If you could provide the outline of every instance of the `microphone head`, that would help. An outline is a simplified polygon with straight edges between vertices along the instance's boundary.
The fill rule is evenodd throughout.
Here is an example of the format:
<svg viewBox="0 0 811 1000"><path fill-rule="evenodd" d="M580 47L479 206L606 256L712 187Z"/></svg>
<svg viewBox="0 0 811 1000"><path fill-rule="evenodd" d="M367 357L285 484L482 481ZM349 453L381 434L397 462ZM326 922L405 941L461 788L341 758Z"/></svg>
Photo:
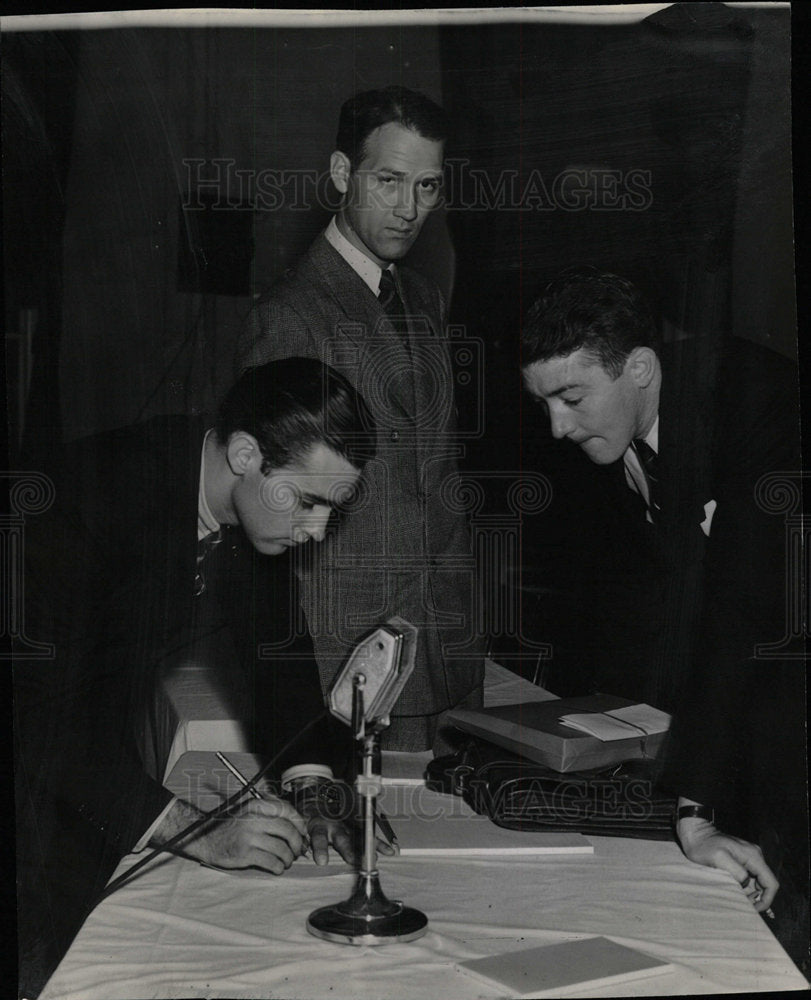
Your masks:
<svg viewBox="0 0 811 1000"><path fill-rule="evenodd" d="M364 720L367 727L377 724L386 727L389 723L389 714L414 669L417 638L417 629L401 618L395 617L368 633L359 641L334 681L328 697L328 706L331 713L348 725L353 725L353 704L356 678L363 677L363 692Z"/></svg>

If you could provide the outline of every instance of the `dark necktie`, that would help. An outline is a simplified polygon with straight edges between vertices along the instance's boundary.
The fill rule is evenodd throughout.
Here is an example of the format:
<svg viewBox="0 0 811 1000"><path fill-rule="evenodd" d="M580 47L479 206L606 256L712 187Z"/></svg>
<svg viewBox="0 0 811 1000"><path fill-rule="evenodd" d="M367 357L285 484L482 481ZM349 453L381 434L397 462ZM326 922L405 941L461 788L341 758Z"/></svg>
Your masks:
<svg viewBox="0 0 811 1000"><path fill-rule="evenodd" d="M658 455L644 439L633 439L633 446L644 472L648 486L649 500L649 511L652 519L655 523L661 515L659 488L658 461Z"/></svg>
<svg viewBox="0 0 811 1000"><path fill-rule="evenodd" d="M405 307L399 295L393 274L389 269L384 269L381 274L378 295L379 300L393 327L400 336L406 346L408 346L408 322Z"/></svg>
<svg viewBox="0 0 811 1000"><path fill-rule="evenodd" d="M405 309L402 301L398 293L396 283L390 269L384 269L381 274L378 293L379 300L383 308L390 317L402 318L405 314Z"/></svg>
<svg viewBox="0 0 811 1000"><path fill-rule="evenodd" d="M224 530L225 526L221 526L219 530L206 535L203 539L198 540L196 561L197 565L197 570L194 588L194 596L198 598L206 589L206 581L203 569L204 564L217 546L219 546L224 539L226 533Z"/></svg>

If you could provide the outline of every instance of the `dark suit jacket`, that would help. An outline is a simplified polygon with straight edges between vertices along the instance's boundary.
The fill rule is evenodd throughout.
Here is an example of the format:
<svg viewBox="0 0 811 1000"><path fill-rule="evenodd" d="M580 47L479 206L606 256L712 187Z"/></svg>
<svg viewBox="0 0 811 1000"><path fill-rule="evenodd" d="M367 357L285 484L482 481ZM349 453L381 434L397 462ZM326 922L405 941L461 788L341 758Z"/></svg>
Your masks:
<svg viewBox="0 0 811 1000"><path fill-rule="evenodd" d="M717 349L687 344L674 356L665 355L660 446L661 468L670 514L664 525L668 544L666 569L672 570L668 607L685 610L684 619L695 624L687 671L678 668L679 690L666 778L681 795L716 807L721 825L758 840L763 824L786 819L784 828L796 837L805 824L805 686L803 660L756 653L756 646L778 645L786 634L792 586L791 567L787 559L788 519L767 500L764 477L782 473L799 484L799 400L796 368L779 355L747 341L731 338ZM708 537L691 530L711 499L716 505ZM679 622L678 613L670 613L663 641Z"/></svg>
<svg viewBox="0 0 811 1000"><path fill-rule="evenodd" d="M197 506L203 422L168 416L69 445L56 477L56 499L51 511L26 525L26 610L29 634L56 645L54 662L22 661L15 666L18 798L22 878L59 881L81 865L66 844L87 855L81 862L86 878L76 895L85 899L104 884L118 858L133 846L172 796L145 771L144 722L160 671L185 658L217 656L226 687L230 671L242 671L253 694L253 711L245 721L255 750L271 754L324 707L309 638L295 634L295 579L285 557L269 558L256 553L240 528L232 528L216 551L219 567L208 561L202 567L211 587L202 599L193 596L197 564ZM301 761L329 762L340 770L351 747L347 729L330 719L278 764L276 771ZM280 654L269 661L257 656L259 643L273 644Z"/></svg>
<svg viewBox="0 0 811 1000"><path fill-rule="evenodd" d="M686 339L661 351L663 382L660 403L659 466L662 514L657 526L646 522L644 502L627 486L623 461L604 467L593 464L579 449L551 441L546 449L551 462L560 453L559 470L546 469L554 485L553 503L539 528L534 551L539 576L557 589L546 600L560 613L547 616L545 637L554 644L548 685L560 695L598 690L644 700L675 714L667 779L677 793L715 806L725 827L746 837L753 799L760 799L760 813L779 786L787 798L803 795L804 692L802 660L754 657L755 646L778 642L784 634L787 609L786 518L757 497L756 485L767 474L799 469L797 371L785 358L751 342L730 338L718 344ZM711 501L715 507L708 535L701 529Z"/></svg>
<svg viewBox="0 0 811 1000"><path fill-rule="evenodd" d="M396 613L419 628L416 668L395 709L392 728L383 737L396 749L421 749L431 745L431 724L425 720L456 704L481 685L483 674L483 638L477 637L473 609L476 579L463 505L454 487L459 447L454 438L455 418L452 365L444 332L444 306L437 286L405 267L398 268L401 296L411 317L408 347L393 329L375 295L321 235L288 278L256 305L238 357L241 367L295 355L318 357L340 371L362 392L378 424L377 453L364 472L362 502L342 519L339 530L313 553L314 563L303 574L302 600L326 686L361 633Z"/></svg>

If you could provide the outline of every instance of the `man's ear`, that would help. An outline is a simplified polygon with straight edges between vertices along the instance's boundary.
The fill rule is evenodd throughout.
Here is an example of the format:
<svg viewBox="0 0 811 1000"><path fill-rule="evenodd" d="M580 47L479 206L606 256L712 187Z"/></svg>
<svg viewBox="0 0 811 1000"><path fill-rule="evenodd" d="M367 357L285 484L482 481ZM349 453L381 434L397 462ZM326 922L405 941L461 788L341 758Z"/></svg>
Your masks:
<svg viewBox="0 0 811 1000"><path fill-rule="evenodd" d="M653 380L657 370L658 360L656 353L652 348L642 346L633 349L626 360L626 369L635 383L640 388L647 388Z"/></svg>
<svg viewBox="0 0 811 1000"><path fill-rule="evenodd" d="M349 180L351 173L351 163L347 155L340 151L335 150L332 154L330 160L330 173L332 181L339 193L346 194L349 186Z"/></svg>
<svg viewBox="0 0 811 1000"><path fill-rule="evenodd" d="M238 477L257 468L261 468L262 456L256 439L246 432L236 431L229 438L226 453L227 462L232 473Z"/></svg>

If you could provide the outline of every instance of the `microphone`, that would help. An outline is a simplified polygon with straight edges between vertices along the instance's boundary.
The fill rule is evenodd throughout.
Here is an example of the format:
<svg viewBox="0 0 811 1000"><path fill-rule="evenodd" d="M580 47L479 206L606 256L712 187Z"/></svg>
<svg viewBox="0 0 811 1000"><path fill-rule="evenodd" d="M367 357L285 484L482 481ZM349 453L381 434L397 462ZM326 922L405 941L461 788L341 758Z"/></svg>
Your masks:
<svg viewBox="0 0 811 1000"><path fill-rule="evenodd" d="M362 769L354 785L363 804L363 858L354 891L348 900L314 910L308 917L307 930L315 936L327 940L355 945L373 945L417 939L425 933L429 919L422 912L386 897L380 885L375 840L376 808L375 801L382 789L381 775L375 772L375 761L380 758L379 733L390 724L389 714L414 669L417 629L397 616L370 632L358 643L334 681L328 697L329 712L352 728L354 738L362 744Z"/></svg>
<svg viewBox="0 0 811 1000"><path fill-rule="evenodd" d="M360 738L363 731L386 728L390 723L390 713L414 669L418 629L399 617L393 617L384 624L371 631L360 640L337 676L329 693L327 706L333 715L355 730L356 738ZM361 718L358 711L356 693L359 689L363 693Z"/></svg>

